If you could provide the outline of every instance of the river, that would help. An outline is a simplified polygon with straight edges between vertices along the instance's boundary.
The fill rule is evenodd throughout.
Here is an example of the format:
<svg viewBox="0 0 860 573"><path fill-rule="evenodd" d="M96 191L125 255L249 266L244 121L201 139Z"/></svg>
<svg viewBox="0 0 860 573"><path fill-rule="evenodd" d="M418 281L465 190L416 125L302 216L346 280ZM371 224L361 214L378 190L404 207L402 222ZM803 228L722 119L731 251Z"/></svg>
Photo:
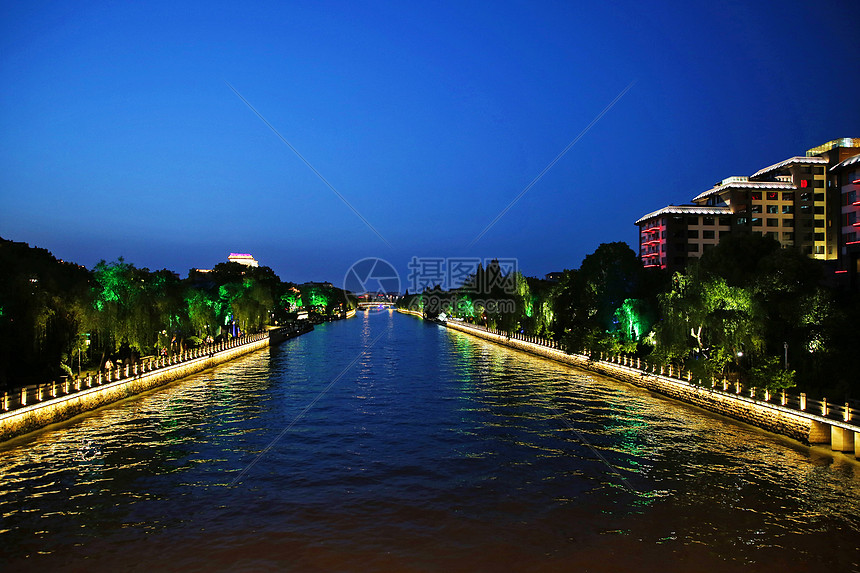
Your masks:
<svg viewBox="0 0 860 573"><path fill-rule="evenodd" d="M0 446L0 568L5 570L482 571L860 571L860 465L853 458L793 442L611 380L499 346L386 310L319 326L315 331L272 348Z"/></svg>

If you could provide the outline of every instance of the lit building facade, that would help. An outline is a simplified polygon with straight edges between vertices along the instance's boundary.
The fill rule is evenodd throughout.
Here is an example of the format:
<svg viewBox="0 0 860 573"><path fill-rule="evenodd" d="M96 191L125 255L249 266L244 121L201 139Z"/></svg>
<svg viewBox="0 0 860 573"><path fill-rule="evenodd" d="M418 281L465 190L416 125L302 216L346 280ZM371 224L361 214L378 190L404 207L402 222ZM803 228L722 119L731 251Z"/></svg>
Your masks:
<svg viewBox="0 0 860 573"><path fill-rule="evenodd" d="M857 169L860 165L860 139L847 138L832 141L807 151L805 156L792 157L762 169L750 176L729 177L693 198L691 205L669 206L644 216L635 222L639 227L639 256L644 266L676 270L682 269L690 259L697 258L729 233L755 233L774 238L784 247L797 247L808 256L825 261L840 261L854 251L850 249L852 226L855 240L860 233L860 226L847 225L847 220L857 221ZM847 203L851 190L855 190L855 199Z"/></svg>
<svg viewBox="0 0 860 573"><path fill-rule="evenodd" d="M763 169L752 175L750 179L758 182L783 181L788 182L795 191L789 196L791 200L777 206L769 203L763 206L768 210L768 224L772 221L770 213L775 209L781 208L791 210L791 217L786 217L779 222L793 225L794 241L784 243L784 246L796 245L805 254L821 260L835 260L838 256L836 245L837 232L833 210L828 200L827 185L828 158L813 156L810 157L793 157Z"/></svg>
<svg viewBox="0 0 860 573"><path fill-rule="evenodd" d="M251 254L231 253L228 257L228 261L238 263L246 266L257 267L259 266L258 260L257 262Z"/></svg>
<svg viewBox="0 0 860 573"><path fill-rule="evenodd" d="M841 231L838 236L838 246L841 262L840 271L850 274L850 281L853 286L857 286L860 272L860 155L856 155L841 162L832 168L831 172L835 188L838 189L840 223Z"/></svg>
<svg viewBox="0 0 860 573"><path fill-rule="evenodd" d="M731 230L731 210L724 206L717 207L696 205L682 205L680 206L669 206L644 216L635 223L640 227L639 256L644 266L651 268L682 268L689 258L697 258L718 243L720 238Z"/></svg>

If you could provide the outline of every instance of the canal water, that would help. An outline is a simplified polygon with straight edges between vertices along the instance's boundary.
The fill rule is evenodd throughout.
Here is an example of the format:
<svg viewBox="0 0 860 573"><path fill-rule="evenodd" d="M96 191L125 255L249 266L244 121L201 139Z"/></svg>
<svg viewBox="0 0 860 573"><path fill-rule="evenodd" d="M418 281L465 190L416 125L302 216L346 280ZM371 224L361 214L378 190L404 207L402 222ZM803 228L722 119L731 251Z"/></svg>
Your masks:
<svg viewBox="0 0 860 573"><path fill-rule="evenodd" d="M322 325L307 335L0 447L0 570L152 571L157 570L426 571L860 571L860 465L846 456L804 446L601 377L504 348L404 315L386 311Z"/></svg>

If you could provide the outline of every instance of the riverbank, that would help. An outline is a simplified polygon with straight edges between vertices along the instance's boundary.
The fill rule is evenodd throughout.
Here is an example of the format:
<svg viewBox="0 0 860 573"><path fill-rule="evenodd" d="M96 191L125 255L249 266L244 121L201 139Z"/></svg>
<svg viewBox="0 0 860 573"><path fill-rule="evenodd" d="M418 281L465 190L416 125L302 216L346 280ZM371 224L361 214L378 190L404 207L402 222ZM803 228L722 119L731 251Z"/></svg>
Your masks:
<svg viewBox="0 0 860 573"><path fill-rule="evenodd" d="M0 399L0 442L38 430L52 424L68 420L78 415L144 392L182 378L214 367L255 351L277 344L313 330L312 325L304 325L298 329L276 328L260 334L251 335L186 351L171 358L163 358L112 370L93 376L56 383L35 385L4 393Z"/></svg>
<svg viewBox="0 0 860 573"><path fill-rule="evenodd" d="M410 315L414 316L418 318L424 318L424 316L421 312L417 311L400 308L395 309L401 313Z"/></svg>
<svg viewBox="0 0 860 573"><path fill-rule="evenodd" d="M725 383L722 390L715 386L707 387L695 384L689 379L672 377L671 368L667 377L662 369L655 372L633 366L633 359L615 357L611 360L597 360L586 355L568 354L563 351L532 340L525 340L503 333L493 332L477 326L449 320L447 327L488 341L604 375L754 426L808 444L830 444L831 450L849 453L860 459L860 427L851 422L856 418L854 410L845 404L841 420L826 416L836 409L824 402L821 416L805 409L812 401L801 395L797 401L799 409L790 408L788 396L784 393L778 396L765 393L764 399L758 399L755 390L750 397L741 395L739 385L733 393ZM774 404L770 399L780 400Z"/></svg>

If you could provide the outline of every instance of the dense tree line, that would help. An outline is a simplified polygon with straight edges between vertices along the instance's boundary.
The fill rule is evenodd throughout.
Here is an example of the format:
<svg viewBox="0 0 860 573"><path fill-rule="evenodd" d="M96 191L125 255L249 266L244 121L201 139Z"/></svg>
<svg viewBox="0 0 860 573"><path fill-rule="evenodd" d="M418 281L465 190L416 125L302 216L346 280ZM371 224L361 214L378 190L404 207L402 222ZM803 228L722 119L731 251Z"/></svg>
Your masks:
<svg viewBox="0 0 860 573"><path fill-rule="evenodd" d="M79 368L101 367L107 359L128 358L164 353L168 354L212 340L260 331L270 324L284 324L295 319L298 311L308 311L312 317L338 313L354 306L354 301L329 283L298 285L282 281L269 267L250 267L231 262L219 264L209 272L190 271L187 279L182 280L173 271L138 268L122 259L112 262L101 261L92 269L58 260L47 251L0 238L0 388L54 379L58 376L76 374Z"/></svg>
<svg viewBox="0 0 860 573"><path fill-rule="evenodd" d="M498 267L481 268L461 288L444 292L438 288L404 297L400 305L421 310L431 318L442 314L498 329L545 337L558 341L569 352L624 354L688 368L698 380L727 379L772 389L791 387L817 395L860 397L860 380L852 362L857 338L852 326L860 323L860 305L855 296L827 285L823 264L793 249L782 249L776 240L756 235L732 235L682 272L673 275L661 270L643 268L635 253L624 243L602 244L574 270L566 270L557 282L528 278L516 273L500 276Z"/></svg>

